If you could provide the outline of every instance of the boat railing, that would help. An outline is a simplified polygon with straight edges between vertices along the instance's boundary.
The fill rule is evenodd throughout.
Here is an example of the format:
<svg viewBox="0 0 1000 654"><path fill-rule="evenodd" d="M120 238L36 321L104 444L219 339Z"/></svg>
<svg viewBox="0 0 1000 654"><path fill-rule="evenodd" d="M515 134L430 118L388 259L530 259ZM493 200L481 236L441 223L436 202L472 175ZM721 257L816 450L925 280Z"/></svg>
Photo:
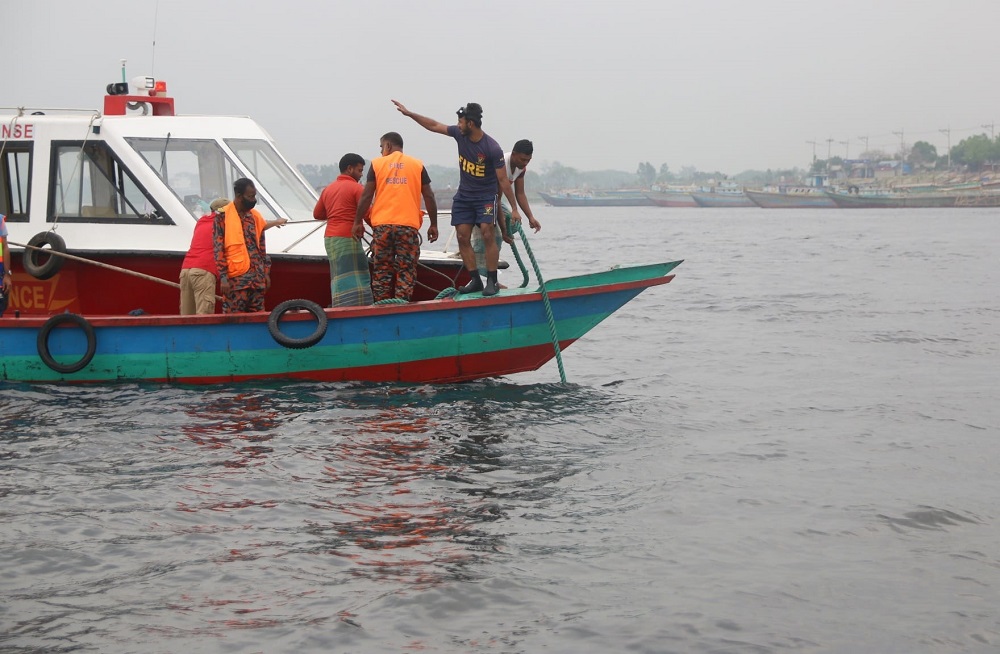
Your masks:
<svg viewBox="0 0 1000 654"><path fill-rule="evenodd" d="M34 115L48 115L49 113L58 114L92 114L101 115L100 111L96 109L66 108L38 107L0 107L0 115L10 112L16 114L15 118L24 117Z"/></svg>

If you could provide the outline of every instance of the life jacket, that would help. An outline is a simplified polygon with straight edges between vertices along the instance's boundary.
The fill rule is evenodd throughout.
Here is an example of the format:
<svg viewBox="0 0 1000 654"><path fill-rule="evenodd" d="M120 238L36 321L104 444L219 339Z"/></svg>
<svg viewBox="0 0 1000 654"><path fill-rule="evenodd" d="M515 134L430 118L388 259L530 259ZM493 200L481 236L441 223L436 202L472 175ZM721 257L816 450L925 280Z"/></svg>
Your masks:
<svg viewBox="0 0 1000 654"><path fill-rule="evenodd" d="M406 155L400 150L386 156L373 159L372 166L376 181L376 195L371 212L371 225L374 227L387 224L408 226L417 229L421 227L422 220L420 206L421 197L423 164L420 160Z"/></svg>
<svg viewBox="0 0 1000 654"><path fill-rule="evenodd" d="M246 273L250 268L250 259L248 250L245 243L242 219L233 202L225 206L224 228L224 244L227 267L227 275L230 279ZM250 212L255 222L256 228L256 240L259 249L261 235L264 229L266 222L258 211L251 208Z"/></svg>

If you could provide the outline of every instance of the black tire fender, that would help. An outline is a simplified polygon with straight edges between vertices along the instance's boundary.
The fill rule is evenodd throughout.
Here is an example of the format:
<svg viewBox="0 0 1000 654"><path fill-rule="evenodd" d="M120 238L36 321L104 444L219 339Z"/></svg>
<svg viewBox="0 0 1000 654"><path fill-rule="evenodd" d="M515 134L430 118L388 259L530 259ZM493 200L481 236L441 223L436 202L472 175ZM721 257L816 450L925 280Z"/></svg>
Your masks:
<svg viewBox="0 0 1000 654"><path fill-rule="evenodd" d="M289 349L304 349L312 346L319 342L325 335L328 327L328 319L323 308L316 303L305 299L291 299L281 303L272 310L268 318L268 330L273 339L279 344ZM280 330L279 321L284 314L296 310L306 310L317 320L317 326L314 332L306 337L298 338L289 337Z"/></svg>
<svg viewBox="0 0 1000 654"><path fill-rule="evenodd" d="M83 317L77 314L69 313L62 313L50 317L43 325L39 331L37 338L37 349L40 357L47 367L57 372L65 374L77 372L89 364L93 358L96 351L96 337L92 325ZM82 329L87 340L87 349L83 356L75 362L70 364L62 364L56 361L51 355L48 342L51 333L53 329L63 323L70 323L74 324Z"/></svg>
<svg viewBox="0 0 1000 654"><path fill-rule="evenodd" d="M23 269L37 279L42 280L49 279L59 272L65 263L65 259L60 256L26 248L22 260ZM53 252L66 253L66 247L64 239L54 232L39 232L28 241L28 245L39 248L48 245Z"/></svg>

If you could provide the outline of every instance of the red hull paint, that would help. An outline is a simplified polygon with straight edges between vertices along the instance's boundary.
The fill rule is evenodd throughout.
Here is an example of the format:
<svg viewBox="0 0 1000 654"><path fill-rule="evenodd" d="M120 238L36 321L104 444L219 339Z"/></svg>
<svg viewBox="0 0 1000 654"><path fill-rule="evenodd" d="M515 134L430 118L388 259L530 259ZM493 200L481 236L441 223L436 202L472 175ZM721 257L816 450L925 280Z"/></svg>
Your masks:
<svg viewBox="0 0 1000 654"><path fill-rule="evenodd" d="M48 315L68 311L85 315L124 315L138 308L151 315L176 315L179 311L179 292L176 288L138 277L88 264L68 260L58 274L47 280L38 280L23 271L19 255L14 254L15 290L10 299L10 313L17 309L23 315ZM272 265L272 289L267 293L266 305L269 309L288 299L305 298L324 306L330 305L329 265L326 260L286 259L274 257ZM175 256L94 255L87 252L85 258L172 282L178 282L182 258ZM454 275L459 275L456 284L461 285L468 281L468 274L457 260L456 265L445 272L421 266L413 301L433 300L441 290L452 285Z"/></svg>
<svg viewBox="0 0 1000 654"><path fill-rule="evenodd" d="M269 311L254 313L220 314L181 316L174 313L161 316L147 315L134 317L120 314L85 314L86 319L95 327L162 326L201 324L220 324L265 323L269 317ZM346 314L356 318L387 313L412 312L428 312L453 309L455 300L451 298L404 305L386 305L330 309L324 309L330 320ZM669 283L676 275L670 274L659 278L602 285L604 292L614 292L639 288L648 288ZM463 306L473 306L477 304L502 304L532 301L524 295L500 295L486 298L478 297L461 300ZM24 314L16 319L8 311L0 323L40 328L47 321L47 314ZM588 287L549 290L550 299L592 294ZM284 316L282 321L311 320L306 314L293 314Z"/></svg>

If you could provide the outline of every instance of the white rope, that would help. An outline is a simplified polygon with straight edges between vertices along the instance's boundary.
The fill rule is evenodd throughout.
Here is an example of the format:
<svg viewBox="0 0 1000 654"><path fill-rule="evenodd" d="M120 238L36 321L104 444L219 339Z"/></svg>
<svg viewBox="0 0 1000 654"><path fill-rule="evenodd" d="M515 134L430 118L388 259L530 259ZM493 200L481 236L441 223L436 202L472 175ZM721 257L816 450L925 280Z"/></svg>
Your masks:
<svg viewBox="0 0 1000 654"><path fill-rule="evenodd" d="M93 124L100 114L95 112L91 117L86 130L73 170L67 182L66 186L71 186L79 168L84 156L84 151L90 134L92 130ZM48 231L54 232L58 224L59 212L56 212L52 225ZM62 211L65 212L65 193L63 193L61 198L62 202Z"/></svg>
<svg viewBox="0 0 1000 654"><path fill-rule="evenodd" d="M313 234L321 228L326 226L326 221L316 221L321 223L316 226L316 227L303 236L283 250L282 249L282 253L288 253L291 249L295 247L304 240Z"/></svg>
<svg viewBox="0 0 1000 654"><path fill-rule="evenodd" d="M9 133L13 133L13 131L18 119L24 115L24 107L17 107L18 114L14 116L11 120L9 127ZM7 143L6 138L1 145L0 143L0 158L2 158L5 147Z"/></svg>

